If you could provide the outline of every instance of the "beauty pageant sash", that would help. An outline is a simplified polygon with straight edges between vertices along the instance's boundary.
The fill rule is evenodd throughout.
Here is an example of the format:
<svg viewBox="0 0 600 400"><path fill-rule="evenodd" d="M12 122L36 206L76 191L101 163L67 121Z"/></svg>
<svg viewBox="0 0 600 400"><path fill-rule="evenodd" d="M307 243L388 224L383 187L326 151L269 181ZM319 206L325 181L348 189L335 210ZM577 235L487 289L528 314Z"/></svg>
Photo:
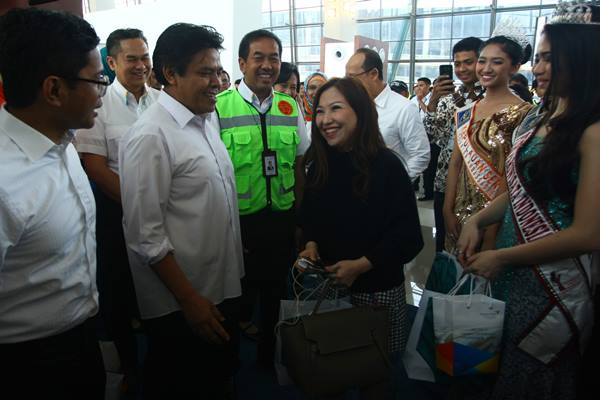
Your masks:
<svg viewBox="0 0 600 400"><path fill-rule="evenodd" d="M534 271L550 296L552 304L524 333L518 347L546 364L552 361L575 335L582 352L590 337L593 320L593 304L591 282L592 263L597 262L597 256L591 254L535 266ZM545 208L536 203L532 197L526 192L523 177L517 169L518 152L536 132L533 128L516 139L514 146L506 161L508 190L518 237L520 243L531 242L552 234L560 230Z"/></svg>
<svg viewBox="0 0 600 400"><path fill-rule="evenodd" d="M455 114L457 130L457 143L463 157L465 165L469 174L477 187L486 198L488 202L492 200L496 197L502 177L494 167L474 149L470 135L470 128L472 124L478 102L474 102L458 110Z"/></svg>

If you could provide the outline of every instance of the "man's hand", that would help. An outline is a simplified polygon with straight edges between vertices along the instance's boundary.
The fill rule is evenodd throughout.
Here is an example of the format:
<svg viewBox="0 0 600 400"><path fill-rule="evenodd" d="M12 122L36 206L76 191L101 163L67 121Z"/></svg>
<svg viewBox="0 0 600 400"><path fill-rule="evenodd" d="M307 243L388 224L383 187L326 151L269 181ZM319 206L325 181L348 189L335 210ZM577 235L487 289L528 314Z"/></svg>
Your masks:
<svg viewBox="0 0 600 400"><path fill-rule="evenodd" d="M221 324L224 318L216 306L207 299L199 295L195 295L179 303L180 304L183 314L194 332L209 342L216 344L221 344L230 340L230 338L228 334Z"/></svg>
<svg viewBox="0 0 600 400"><path fill-rule="evenodd" d="M427 109L431 112L435 112L437 108L438 103L441 98L447 95L454 93L455 89L453 80L444 75L437 78L436 83L433 87L432 94L429 101Z"/></svg>
<svg viewBox="0 0 600 400"><path fill-rule="evenodd" d="M325 267L326 270L331 273L331 277L335 279L336 283L342 284L348 287L351 287L355 280L362 274L372 269L372 265L366 257L362 257L355 260L342 260L330 266Z"/></svg>

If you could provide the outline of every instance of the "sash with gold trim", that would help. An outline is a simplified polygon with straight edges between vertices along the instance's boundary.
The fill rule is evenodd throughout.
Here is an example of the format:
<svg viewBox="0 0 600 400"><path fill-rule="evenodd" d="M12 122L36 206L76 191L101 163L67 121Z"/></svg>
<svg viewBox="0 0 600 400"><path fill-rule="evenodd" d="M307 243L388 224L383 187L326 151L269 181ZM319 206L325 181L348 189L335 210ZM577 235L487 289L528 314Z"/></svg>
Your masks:
<svg viewBox="0 0 600 400"><path fill-rule="evenodd" d="M467 171L477 187L489 202L497 196L502 176L491 164L476 151L472 144L470 130L475 113L477 102L468 105L458 110L455 115L457 128L456 133L458 146L461 152Z"/></svg>
<svg viewBox="0 0 600 400"><path fill-rule="evenodd" d="M544 286L551 300L551 305L522 335L518 347L546 364L551 362L572 339L577 340L582 352L590 337L593 321L592 276L592 264L598 261L597 255L588 254L577 257L534 266L534 271ZM518 151L535 135L535 128L517 138L513 148L506 161L508 190L519 243L531 242L560 231L559 227L553 220L545 207L540 206L526 191L523 177L517 169Z"/></svg>

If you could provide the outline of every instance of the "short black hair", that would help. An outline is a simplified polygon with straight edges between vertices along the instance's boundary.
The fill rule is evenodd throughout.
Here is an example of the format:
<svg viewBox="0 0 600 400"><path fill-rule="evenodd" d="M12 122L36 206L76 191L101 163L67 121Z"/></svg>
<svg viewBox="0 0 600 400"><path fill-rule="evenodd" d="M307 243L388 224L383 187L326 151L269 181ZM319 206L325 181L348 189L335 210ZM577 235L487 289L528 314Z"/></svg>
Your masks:
<svg viewBox="0 0 600 400"><path fill-rule="evenodd" d="M242 39L239 46L238 54L239 58L246 60L249 54L250 44L262 38L266 38L273 39L277 43L279 51L279 55L281 58L283 49L281 40L273 32L263 29L259 29L250 32L245 35Z"/></svg>
<svg viewBox="0 0 600 400"><path fill-rule="evenodd" d="M429 78L425 77L421 77L417 79L417 82L423 82L427 84L429 87L431 84L431 80Z"/></svg>
<svg viewBox="0 0 600 400"><path fill-rule="evenodd" d="M99 42L97 34L89 23L77 16L63 12L32 8L10 10L0 18L0 74L3 80L3 85L6 102L9 107L22 108L30 106L35 102L42 84L47 77L52 75L68 78L77 77L79 73L89 62L89 52L95 49Z"/></svg>
<svg viewBox="0 0 600 400"><path fill-rule="evenodd" d="M408 92L408 85L403 81L397 80L395 80L389 83L389 85L391 90L399 94L400 94L405 91Z"/></svg>
<svg viewBox="0 0 600 400"><path fill-rule="evenodd" d="M229 81L231 79L229 74L226 70L222 70L221 73L222 74L228 75L227 76Z"/></svg>
<svg viewBox="0 0 600 400"><path fill-rule="evenodd" d="M527 88L528 86L529 88L529 83L528 79L524 75L520 73L515 73L510 79L510 81L514 81Z"/></svg>
<svg viewBox="0 0 600 400"><path fill-rule="evenodd" d="M168 27L158 38L153 55L153 68L157 81L165 86L170 85L163 73L163 69L167 67L173 68L176 73L180 75L184 75L190 62L194 55L203 50L208 49L222 50L223 37L213 27L204 25L202 26L186 23L177 23Z"/></svg>
<svg viewBox="0 0 600 400"><path fill-rule="evenodd" d="M121 50L121 41L129 39L140 39L144 41L147 45L148 43L146 38L141 30L132 28L125 29L118 29L114 31L108 36L106 44L107 54L112 57L116 57Z"/></svg>
<svg viewBox="0 0 600 400"><path fill-rule="evenodd" d="M367 48L360 48L356 50L356 54L364 54L364 61L362 67L364 71L369 71L374 68L376 68L378 72L378 78L383 81L383 63L381 58L377 52L371 49Z"/></svg>
<svg viewBox="0 0 600 400"><path fill-rule="evenodd" d="M286 62L282 62L281 65L279 77L275 83L276 84L284 83L288 81L292 74L296 75L297 81L296 89L298 92L300 85L300 77L299 72L297 66L291 63Z"/></svg>
<svg viewBox="0 0 600 400"><path fill-rule="evenodd" d="M239 85L241 83L242 79L240 78L239 78L235 80L234 83L235 85Z"/></svg>
<svg viewBox="0 0 600 400"><path fill-rule="evenodd" d="M468 37L463 39L462 39L456 43L453 47L452 53L453 55L459 52L464 52L473 51L478 55L483 42L481 39L474 37Z"/></svg>

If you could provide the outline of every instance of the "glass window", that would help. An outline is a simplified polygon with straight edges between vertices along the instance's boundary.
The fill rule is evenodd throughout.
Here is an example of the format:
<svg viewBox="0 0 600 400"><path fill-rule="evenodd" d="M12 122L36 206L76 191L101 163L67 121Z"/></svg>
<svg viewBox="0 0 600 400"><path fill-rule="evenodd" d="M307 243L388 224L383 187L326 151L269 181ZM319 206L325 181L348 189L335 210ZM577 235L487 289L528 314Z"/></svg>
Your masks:
<svg viewBox="0 0 600 400"><path fill-rule="evenodd" d="M262 12L270 12L271 10L271 4L270 0L262 0Z"/></svg>
<svg viewBox="0 0 600 400"><path fill-rule="evenodd" d="M296 13L295 17L296 19L295 24L300 25L305 24L320 23L322 22L321 7L317 7L315 8L296 9Z"/></svg>
<svg viewBox="0 0 600 400"><path fill-rule="evenodd" d="M413 82L416 82L417 79L421 77L427 77L432 80L436 78L439 74L439 67L440 63L415 63L415 69ZM412 89L411 92L412 94Z"/></svg>
<svg viewBox="0 0 600 400"><path fill-rule="evenodd" d="M450 39L452 36L452 16L444 16L441 17L418 18L416 21L416 40L423 39Z"/></svg>
<svg viewBox="0 0 600 400"><path fill-rule="evenodd" d="M357 23L357 35L363 36L374 39L380 40L380 21L374 22L367 22Z"/></svg>
<svg viewBox="0 0 600 400"><path fill-rule="evenodd" d="M309 62L313 61L320 62L320 46L297 46L297 56L298 60Z"/></svg>
<svg viewBox="0 0 600 400"><path fill-rule="evenodd" d="M443 12L447 12L452 10L453 0L417 0L417 14L426 14Z"/></svg>
<svg viewBox="0 0 600 400"><path fill-rule="evenodd" d="M480 14L456 15L453 18L452 37L457 38L463 38L471 36L480 37L487 37L490 33L490 13Z"/></svg>
<svg viewBox="0 0 600 400"><path fill-rule="evenodd" d="M509 23L514 24L518 27L522 29L524 34L529 35L534 35L536 26L537 19L539 15L539 10L518 10L520 11L501 12L497 13L496 18L496 27L504 23Z"/></svg>
<svg viewBox="0 0 600 400"><path fill-rule="evenodd" d="M382 21L381 24L381 40L388 41L402 41L410 39L410 19L398 19L400 20Z"/></svg>
<svg viewBox="0 0 600 400"><path fill-rule="evenodd" d="M278 36L281 41L283 46L291 46L290 32L290 28L285 28L281 29L272 29L272 32L277 36Z"/></svg>
<svg viewBox="0 0 600 400"><path fill-rule="evenodd" d="M356 6L357 18L361 19L376 18L382 16L380 15L381 7L380 0L356 0Z"/></svg>
<svg viewBox="0 0 600 400"><path fill-rule="evenodd" d="M542 3L541 2L540 0L497 0L497 7L500 8L512 7L527 6L538 6Z"/></svg>
<svg viewBox="0 0 600 400"><path fill-rule="evenodd" d="M289 11L285 10L287 11L283 11L273 12L271 14L271 20L272 26L285 26L290 25Z"/></svg>
<svg viewBox="0 0 600 400"><path fill-rule="evenodd" d="M323 4L321 0L295 0L294 3L296 9L314 7L319 7Z"/></svg>
<svg viewBox="0 0 600 400"><path fill-rule="evenodd" d="M409 40L407 41L393 42L389 42L389 54L388 59L391 61L406 60L410 60L410 46L411 42Z"/></svg>
<svg viewBox="0 0 600 400"><path fill-rule="evenodd" d="M491 10L491 0L455 0L454 5L454 12L460 11L477 10L484 9Z"/></svg>
<svg viewBox="0 0 600 400"><path fill-rule="evenodd" d="M308 27L296 27L296 46L313 45L320 45L321 41L322 34L322 30L321 26L312 26Z"/></svg>
<svg viewBox="0 0 600 400"><path fill-rule="evenodd" d="M381 0L381 11L383 17L404 16L410 15L412 8L412 0Z"/></svg>
<svg viewBox="0 0 600 400"><path fill-rule="evenodd" d="M451 40L429 40L425 41L415 41L415 57L417 60L422 59L422 60L433 59L449 59L451 55Z"/></svg>
<svg viewBox="0 0 600 400"><path fill-rule="evenodd" d="M399 80L404 81L408 86L410 75L410 63L388 63L388 67L387 72L388 70L388 82L395 80Z"/></svg>
<svg viewBox="0 0 600 400"><path fill-rule="evenodd" d="M299 70L300 77L302 81L309 75L317 71L319 71L319 63L315 63L311 64L301 64L297 65Z"/></svg>
<svg viewBox="0 0 600 400"><path fill-rule="evenodd" d="M270 21L271 14L268 12L263 12L262 15L262 27L268 28L272 26L271 23L271 19Z"/></svg>
<svg viewBox="0 0 600 400"><path fill-rule="evenodd" d="M274 11L278 11L289 10L290 4L289 5L289 0L270 0L271 4L271 10Z"/></svg>
<svg viewBox="0 0 600 400"><path fill-rule="evenodd" d="M292 62L292 51L291 47L287 46L284 46L282 50L282 52L281 61L290 62Z"/></svg>

